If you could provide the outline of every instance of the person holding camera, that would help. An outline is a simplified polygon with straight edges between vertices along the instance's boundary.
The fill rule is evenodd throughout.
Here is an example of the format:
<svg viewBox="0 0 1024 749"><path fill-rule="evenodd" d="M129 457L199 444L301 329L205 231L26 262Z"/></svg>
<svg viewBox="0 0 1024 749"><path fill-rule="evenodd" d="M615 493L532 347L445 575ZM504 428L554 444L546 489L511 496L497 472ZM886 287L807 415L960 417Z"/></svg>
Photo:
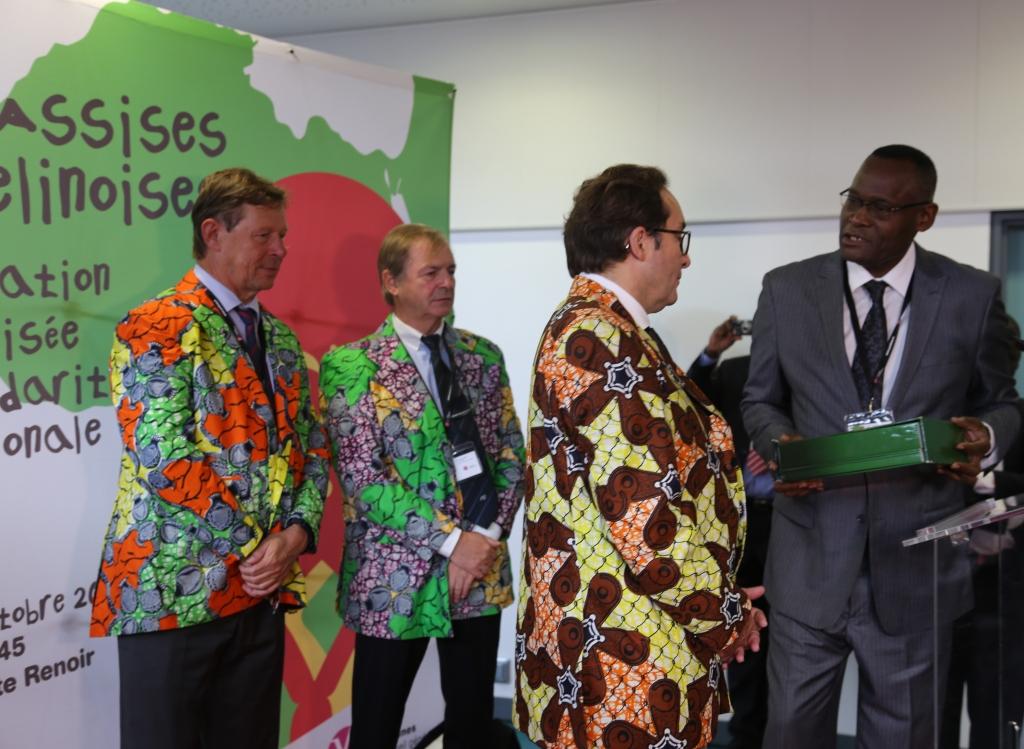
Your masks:
<svg viewBox="0 0 1024 749"><path fill-rule="evenodd" d="M747 508L747 533L743 556L737 575L738 582L744 589L762 585L770 531L774 480L764 460L750 446L750 439L744 427L740 407L743 391L749 373L750 355L721 359L722 354L743 336L750 334L751 321L731 316L712 330L707 345L690 366L688 374L720 410L732 429L737 463L742 466ZM767 671L768 637L762 637L760 651L748 653L743 661L731 664L726 672L733 712L729 721L730 749L760 749L767 719L768 690ZM771 611L768 597L761 597L757 606L767 614Z"/></svg>

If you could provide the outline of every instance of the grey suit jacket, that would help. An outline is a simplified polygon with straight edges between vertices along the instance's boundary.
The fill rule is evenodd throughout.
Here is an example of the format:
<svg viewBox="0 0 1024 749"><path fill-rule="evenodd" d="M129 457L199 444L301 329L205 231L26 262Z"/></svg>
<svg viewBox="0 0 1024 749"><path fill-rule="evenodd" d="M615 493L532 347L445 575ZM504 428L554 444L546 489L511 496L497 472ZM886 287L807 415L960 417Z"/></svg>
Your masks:
<svg viewBox="0 0 1024 749"><path fill-rule="evenodd" d="M904 634L932 627L932 547L926 544L904 549L900 543L918 528L962 508L969 494L966 486L922 468L829 479L824 491L797 499L777 494L766 576L767 594L776 610L813 627L826 628L839 620L867 552L875 607L883 629L892 634ZM861 410L843 340L843 279L838 251L775 269L765 276L754 322L750 371L743 399L743 418L755 448L764 455L772 455L772 440L787 432L810 438L843 432L845 414ZM899 420L921 416L943 418L961 415L980 416L994 429L997 447L1007 449L1020 426L1009 356L1009 335L997 277L918 248L906 345L888 405ZM938 545L939 621L950 621L972 605L968 559L959 549L944 541Z"/></svg>

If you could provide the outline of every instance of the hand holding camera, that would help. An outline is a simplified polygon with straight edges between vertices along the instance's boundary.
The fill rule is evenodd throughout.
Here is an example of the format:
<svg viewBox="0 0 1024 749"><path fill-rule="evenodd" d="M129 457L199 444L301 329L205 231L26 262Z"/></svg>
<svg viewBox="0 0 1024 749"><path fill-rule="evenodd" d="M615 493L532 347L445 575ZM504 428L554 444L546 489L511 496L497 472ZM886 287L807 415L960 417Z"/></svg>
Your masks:
<svg viewBox="0 0 1024 749"><path fill-rule="evenodd" d="M704 352L712 358L716 359L735 342L745 335L750 335L752 328L752 320L740 320L734 314L713 329Z"/></svg>

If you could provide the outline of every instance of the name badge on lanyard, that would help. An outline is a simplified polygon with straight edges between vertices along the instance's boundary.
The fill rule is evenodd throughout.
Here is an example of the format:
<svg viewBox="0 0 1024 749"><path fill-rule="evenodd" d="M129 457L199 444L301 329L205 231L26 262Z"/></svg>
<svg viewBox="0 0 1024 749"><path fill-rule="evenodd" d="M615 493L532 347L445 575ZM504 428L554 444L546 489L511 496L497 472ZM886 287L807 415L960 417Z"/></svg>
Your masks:
<svg viewBox="0 0 1024 749"><path fill-rule="evenodd" d="M461 443L454 446L452 452L453 466L457 482L462 481L480 475L483 471L483 466L475 448L472 443Z"/></svg>
<svg viewBox="0 0 1024 749"><path fill-rule="evenodd" d="M868 411L851 413L844 416L847 431L849 432L889 425L895 423L894 414L890 409L882 408Z"/></svg>

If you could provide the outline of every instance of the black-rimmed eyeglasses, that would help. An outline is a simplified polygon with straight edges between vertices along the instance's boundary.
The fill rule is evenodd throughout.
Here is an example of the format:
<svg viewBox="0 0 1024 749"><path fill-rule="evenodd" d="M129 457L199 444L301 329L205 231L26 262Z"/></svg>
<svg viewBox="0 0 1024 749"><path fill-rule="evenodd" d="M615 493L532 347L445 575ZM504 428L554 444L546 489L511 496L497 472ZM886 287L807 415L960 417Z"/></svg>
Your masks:
<svg viewBox="0 0 1024 749"><path fill-rule="evenodd" d="M870 216L878 220L884 220L889 218L894 214L905 209L930 205L932 201L924 201L901 205L894 205L878 200L866 201L849 188L839 193L842 209L851 213L859 211L863 206Z"/></svg>
<svg viewBox="0 0 1024 749"><path fill-rule="evenodd" d="M676 236L679 242L681 254L684 256L688 256L691 234L689 230L675 230L664 228L656 228L650 231L662 233L668 233Z"/></svg>

